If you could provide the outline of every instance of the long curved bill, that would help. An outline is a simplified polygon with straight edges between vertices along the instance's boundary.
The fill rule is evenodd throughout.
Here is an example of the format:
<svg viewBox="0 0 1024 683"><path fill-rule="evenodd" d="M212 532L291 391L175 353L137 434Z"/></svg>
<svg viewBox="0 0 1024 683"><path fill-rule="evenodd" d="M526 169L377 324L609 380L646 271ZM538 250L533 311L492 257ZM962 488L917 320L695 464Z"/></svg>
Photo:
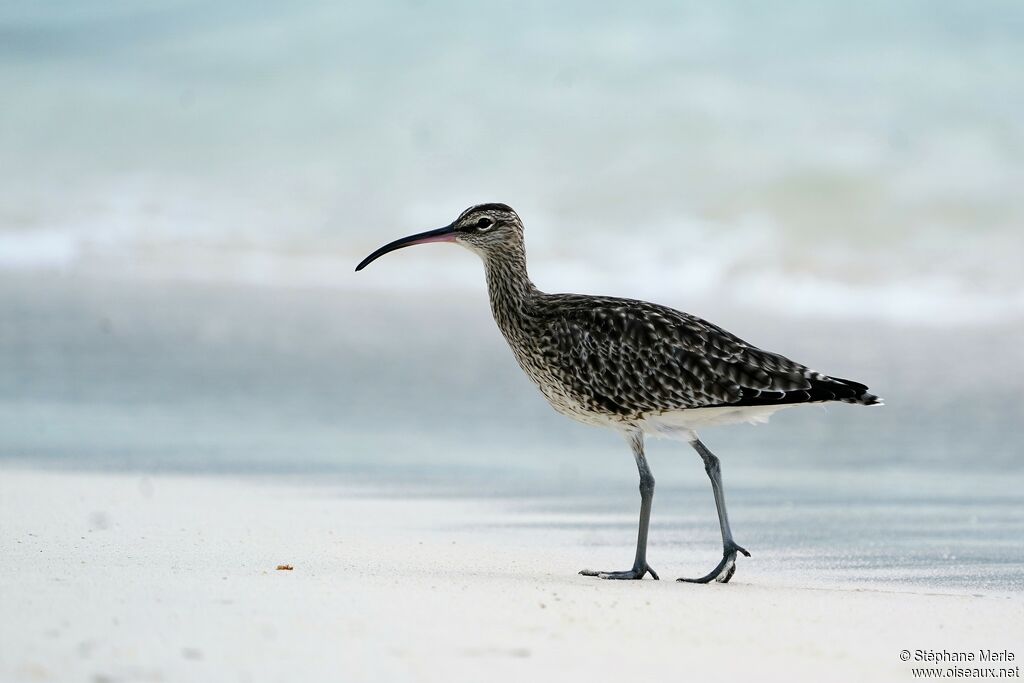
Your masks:
<svg viewBox="0 0 1024 683"><path fill-rule="evenodd" d="M388 253L405 247L435 242L454 242L456 232L452 224L441 228L424 232L399 239L385 245L376 250L360 262L354 269L358 272L378 258Z"/></svg>

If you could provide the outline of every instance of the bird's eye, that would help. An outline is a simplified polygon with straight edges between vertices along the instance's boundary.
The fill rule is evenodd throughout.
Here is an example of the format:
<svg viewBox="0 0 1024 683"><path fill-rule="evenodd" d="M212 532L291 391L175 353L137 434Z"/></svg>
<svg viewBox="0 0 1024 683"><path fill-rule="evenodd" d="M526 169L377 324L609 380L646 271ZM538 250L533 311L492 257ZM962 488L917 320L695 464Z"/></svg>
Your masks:
<svg viewBox="0 0 1024 683"><path fill-rule="evenodd" d="M490 218L486 217L482 217L476 221L475 226L477 230L481 231L485 231L491 229L494 225L494 221Z"/></svg>

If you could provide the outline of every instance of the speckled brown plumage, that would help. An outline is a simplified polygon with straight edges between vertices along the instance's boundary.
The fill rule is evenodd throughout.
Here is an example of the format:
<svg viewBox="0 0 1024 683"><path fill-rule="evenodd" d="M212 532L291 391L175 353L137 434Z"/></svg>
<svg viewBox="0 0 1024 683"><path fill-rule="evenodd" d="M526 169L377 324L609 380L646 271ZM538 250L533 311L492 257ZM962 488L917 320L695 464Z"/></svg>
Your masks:
<svg viewBox="0 0 1024 683"><path fill-rule="evenodd" d="M700 318L667 307L638 300L569 294L547 294L537 289L527 275L524 245L519 238L483 252L492 311L518 362L557 411L585 422L606 424L608 420L629 423L668 412L706 408L783 405L812 402L837 401L870 405L879 401L863 384L818 373L781 355L765 351ZM503 208L475 209L471 215L501 213Z"/></svg>
<svg viewBox="0 0 1024 683"><path fill-rule="evenodd" d="M502 329L523 369L541 385L558 384L558 394L571 402L570 410L606 414L628 420L666 411L727 406L771 405L832 400L869 404L877 401L861 384L822 375L780 355L764 351L699 318L666 307L635 300L535 292L524 298L518 311L506 319ZM511 332L510 325L518 325L520 329Z"/></svg>

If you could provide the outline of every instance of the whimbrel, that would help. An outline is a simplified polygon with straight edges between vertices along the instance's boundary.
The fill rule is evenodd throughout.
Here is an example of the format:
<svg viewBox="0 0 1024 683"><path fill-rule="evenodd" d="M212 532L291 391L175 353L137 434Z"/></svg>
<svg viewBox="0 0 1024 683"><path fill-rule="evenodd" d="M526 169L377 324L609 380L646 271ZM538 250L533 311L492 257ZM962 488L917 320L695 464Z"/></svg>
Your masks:
<svg viewBox="0 0 1024 683"><path fill-rule="evenodd" d="M835 401L865 405L882 403L861 383L820 374L781 355L760 349L709 322L670 308L638 300L568 294L549 294L538 290L528 276L522 222L514 210L501 202L471 206L449 225L393 241L370 254L356 268L357 272L386 253L408 246L436 242L454 242L478 254L484 262L492 312L517 361L555 410L583 423L615 429L626 436L639 471L641 500L636 551L632 568L622 571L582 570L581 574L608 579L642 579L647 574L659 578L646 559L648 530L655 482L644 453L644 435L675 437L689 442L700 456L712 486L723 543L723 557L716 567L700 578L678 580L701 583L730 581L735 571L737 553L751 555L734 541L728 520L719 460L698 438L697 430L706 426L745 422L764 422L773 413L788 406Z"/></svg>

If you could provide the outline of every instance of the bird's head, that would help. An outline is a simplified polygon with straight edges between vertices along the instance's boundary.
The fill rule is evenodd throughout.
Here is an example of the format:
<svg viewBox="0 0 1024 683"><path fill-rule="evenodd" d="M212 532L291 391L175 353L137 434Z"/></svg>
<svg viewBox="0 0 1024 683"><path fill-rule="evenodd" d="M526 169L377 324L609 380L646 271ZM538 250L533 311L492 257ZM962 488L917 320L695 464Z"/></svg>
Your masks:
<svg viewBox="0 0 1024 683"><path fill-rule="evenodd" d="M444 227L416 234L390 242L370 254L356 267L356 271L361 270L373 261L389 252L409 246L434 242L453 242L467 248L485 258L507 249L521 249L523 242L523 227L520 219L512 207L499 203L487 203L473 206L463 211L456 220Z"/></svg>

